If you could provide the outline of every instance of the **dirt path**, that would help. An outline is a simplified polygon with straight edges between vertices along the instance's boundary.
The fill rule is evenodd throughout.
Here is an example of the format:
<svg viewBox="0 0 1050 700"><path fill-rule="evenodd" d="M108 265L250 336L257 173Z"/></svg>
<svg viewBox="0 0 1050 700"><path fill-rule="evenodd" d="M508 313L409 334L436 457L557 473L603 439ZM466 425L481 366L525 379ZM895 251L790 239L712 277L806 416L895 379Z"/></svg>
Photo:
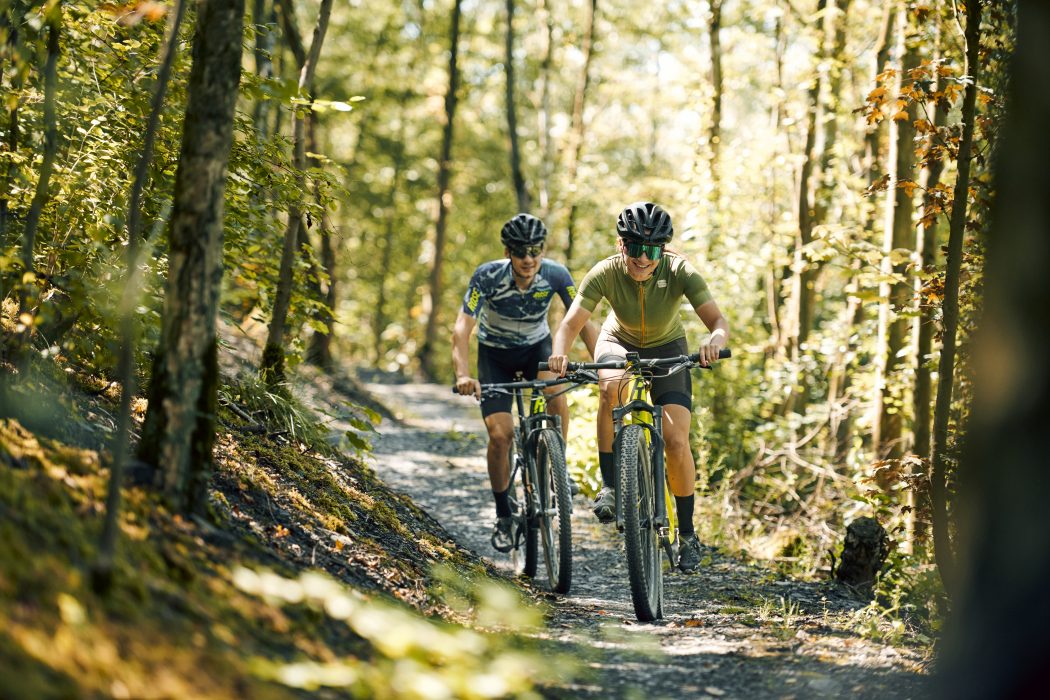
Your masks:
<svg viewBox="0 0 1050 700"><path fill-rule="evenodd" d="M613 527L598 525L583 497L577 497L573 515L574 567L572 592L566 597L543 595L551 609L547 634L552 641L585 662L590 672L583 683L569 687L543 689L546 698L739 698L748 700L822 698L920 698L925 696L921 659L915 651L872 643L854 632L849 613L863 606L835 584L779 580L774 572L746 565L711 548L699 573L665 575L665 618L653 625L636 622L631 604L620 537ZM366 387L398 416L381 426L374 453L375 469L391 486L408 494L466 547L509 569L509 557L493 551L488 540L494 514L484 461L485 433L474 401L452 395L448 387L414 383L391 383L391 377L367 378Z"/></svg>

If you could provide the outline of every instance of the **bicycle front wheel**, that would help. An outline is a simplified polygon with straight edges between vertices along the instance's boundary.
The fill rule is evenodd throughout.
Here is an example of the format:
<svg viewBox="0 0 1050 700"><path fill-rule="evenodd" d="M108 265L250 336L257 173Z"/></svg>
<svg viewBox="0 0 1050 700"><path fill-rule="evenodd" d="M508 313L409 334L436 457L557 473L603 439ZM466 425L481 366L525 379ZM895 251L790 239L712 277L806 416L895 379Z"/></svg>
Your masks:
<svg viewBox="0 0 1050 700"><path fill-rule="evenodd" d="M619 453L620 483L622 494L625 540L631 595L637 618L642 621L652 621L662 616L662 570L658 529L655 521L656 499L648 440L643 427L638 425L627 425L622 428Z"/></svg>
<svg viewBox="0 0 1050 700"><path fill-rule="evenodd" d="M535 459L538 489L539 517L539 527L548 579L552 591L562 594L568 593L571 584L572 568L571 496L564 454L559 434L555 430L547 428L540 431L537 437Z"/></svg>

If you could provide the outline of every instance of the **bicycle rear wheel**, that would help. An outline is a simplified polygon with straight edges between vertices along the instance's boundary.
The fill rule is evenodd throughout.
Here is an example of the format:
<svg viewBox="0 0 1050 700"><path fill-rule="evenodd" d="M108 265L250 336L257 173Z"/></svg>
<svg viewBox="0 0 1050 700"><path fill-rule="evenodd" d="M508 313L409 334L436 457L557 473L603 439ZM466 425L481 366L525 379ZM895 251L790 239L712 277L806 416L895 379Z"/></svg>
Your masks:
<svg viewBox="0 0 1050 700"><path fill-rule="evenodd" d="M553 592L567 594L571 585L572 571L571 496L566 466L560 436L555 430L548 428L540 431L537 436L535 461L538 480L539 526L549 584Z"/></svg>
<svg viewBox="0 0 1050 700"><path fill-rule="evenodd" d="M627 425L622 428L619 452L620 483L622 491L625 541L631 594L637 618L642 621L653 621L662 615L662 569L659 536L655 521L655 493L649 447L644 428L638 425Z"/></svg>

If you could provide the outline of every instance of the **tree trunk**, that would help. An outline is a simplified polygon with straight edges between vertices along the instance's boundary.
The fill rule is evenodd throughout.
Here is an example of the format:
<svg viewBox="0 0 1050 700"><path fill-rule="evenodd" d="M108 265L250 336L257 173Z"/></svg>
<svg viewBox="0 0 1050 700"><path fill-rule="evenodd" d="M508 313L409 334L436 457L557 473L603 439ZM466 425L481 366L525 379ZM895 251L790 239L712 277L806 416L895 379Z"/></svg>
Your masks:
<svg viewBox="0 0 1050 700"><path fill-rule="evenodd" d="M710 169L712 183L711 198L715 213L715 219L719 221L720 185L720 162L723 86L721 36L720 38L722 15L722 0L710 0L710 12L708 28L711 59L711 70L712 92L710 123L709 129Z"/></svg>
<svg viewBox="0 0 1050 700"><path fill-rule="evenodd" d="M584 113L588 88L590 83L590 67L592 59L597 11L597 0L590 0L587 20L584 32L582 49L584 61L578 78L574 97L566 166L566 177L568 185L568 195L571 199L566 226L567 232L565 265L571 269L575 243L575 223L578 207L579 198L576 190L578 166L585 134Z"/></svg>
<svg viewBox="0 0 1050 700"><path fill-rule="evenodd" d="M427 377L433 379L437 376L434 361L440 305L443 288L442 276L448 211L451 199L449 188L451 173L451 154L455 112L458 101L457 94L459 77L458 64L459 36L461 13L461 0L455 0L451 22L450 37L449 83L445 101L445 122L437 181L438 189L438 214L436 222L432 264L429 279L429 308L422 347L419 354L421 372Z"/></svg>
<svg viewBox="0 0 1050 700"><path fill-rule="evenodd" d="M903 405L895 379L906 334L907 322L898 315L909 304L910 296L906 273L908 260L898 253L894 263L894 251L911 250L914 238L912 221L913 209L912 184L908 178L913 167L914 106L901 109L904 115L898 119L897 108L891 108L889 131L888 176L883 223L883 255L881 267L883 278L879 288L879 310L874 411L877 415L873 432L873 448L876 458L898 458L903 455L902 418ZM898 4L896 15L896 53L900 61L892 93L899 96L905 83L912 79L908 74L917 64L916 56L908 46L908 13Z"/></svg>
<svg viewBox="0 0 1050 700"><path fill-rule="evenodd" d="M933 384L930 364L936 320L933 305L924 304L921 291L923 283L921 278L917 278L915 285L916 309L917 313L914 332L916 351L914 356L915 372L915 382L913 392L913 452L928 466L931 454L931 425L933 398ZM938 235L940 216L935 214L931 219L924 216L924 222L919 225L916 242L921 259L921 271L932 272L936 263ZM927 524L916 516L921 511L928 511L929 492L925 489L911 492L912 502L908 517L909 525L909 541L913 542L924 537L927 532ZM939 185L944 166L943 159L939 158L929 163L923 175L924 209L930 204L930 192ZM939 102L934 107L934 125L938 133L947 125L947 108ZM941 80L935 79L933 90L937 90ZM931 134L928 140L931 145L936 136Z"/></svg>
<svg viewBox="0 0 1050 700"><path fill-rule="evenodd" d="M313 186L314 198L320 212L318 227L320 250L320 264L327 283L323 291L320 286L321 274L317 275L317 298L323 302L323 307L317 312L327 332L315 330L310 338L306 359L317 366L328 370L333 367L333 358L331 346L335 330L335 319L334 312L337 301L336 286L336 256L332 241L332 230L330 218L322 200L320 181L314 181ZM311 153L320 153L316 135L316 118L311 114L308 123L308 133L309 149ZM317 167L318 163L316 158L310 158L310 167Z"/></svg>
<svg viewBox="0 0 1050 700"><path fill-rule="evenodd" d="M825 64L827 60L827 0L818 0L815 16L818 29L818 46L816 56L815 75L809 91L807 133L798 190L799 198L798 212L799 238L795 251L797 314L795 344L800 347L808 337L812 323L814 274L803 253L811 242L814 225L814 191L821 174L813 171L820 161L820 155L816 152L818 130L822 129ZM793 356L798 357L800 348L796 347Z"/></svg>
<svg viewBox="0 0 1050 700"><path fill-rule="evenodd" d="M949 530L946 449L954 376L959 304L958 300L963 243L965 232L973 139L975 127L981 11L981 0L966 0L966 65L970 80L966 83L961 116L963 126L957 159L957 173L950 222L942 311L943 329L934 420L931 484L934 548L939 574L949 594L953 594L955 587L954 569L955 561ZM1015 83L1017 95L1021 95L1028 86ZM1045 193L1038 195L1045 202Z"/></svg>
<svg viewBox="0 0 1050 700"><path fill-rule="evenodd" d="M240 72L244 10L244 0L206 0L199 5L181 149L175 184L172 219L169 235L169 266L162 317L161 339L154 358L147 411L139 453L141 460L157 468L157 483L170 507L179 512L200 511L205 503L205 489L211 474L218 373L217 362L216 318L223 271L223 196Z"/></svg>
<svg viewBox="0 0 1050 700"><path fill-rule="evenodd" d="M397 208L397 195L401 185L401 179L405 164L405 128L406 120L402 120L397 141L392 153L393 161L393 175L388 197L388 204L382 248L380 270L380 276L377 283L378 289L375 312L373 319L374 356L377 365L383 358L382 335L387 326L386 308L389 278L394 271L390 266L395 243L395 224Z"/></svg>
<svg viewBox="0 0 1050 700"><path fill-rule="evenodd" d="M0 248L4 249L8 248L8 224L10 213L8 198L11 192L11 184L16 172L16 166L12 159L8 159L0 181ZM21 99L8 102L4 105L4 112L7 118L3 147L8 154L18 153L20 132L19 111ZM19 29L13 26L7 13L0 11L0 29L6 36L7 48L13 53L17 47L19 39ZM21 91L21 80L16 72L10 91L12 95ZM6 297L6 275L0 274L0 298ZM4 71L0 70L0 92L6 93L7 89L2 85Z"/></svg>
<svg viewBox="0 0 1050 700"><path fill-rule="evenodd" d="M127 270L119 311L119 330L120 346L118 350L117 377L121 385L121 396L116 429L111 442L112 460L107 493L106 514L97 559L92 568L93 585L98 592L108 591L111 582L118 532L118 524L125 465L129 451L129 436L131 421L131 401L136 392L135 373L135 354L138 338L135 309L141 299L141 272L139 268L141 219L141 196L146 182L148 167L153 158L154 147L172 67L178 46L179 31L187 3L177 0L168 29L168 35L164 43L149 117L144 135L142 152L134 172L127 219L128 244L126 252Z"/></svg>
<svg viewBox="0 0 1050 700"><path fill-rule="evenodd" d="M542 161L540 168L539 197L539 218L546 220L550 212L550 182L554 165L553 144L551 133L551 120L550 89L554 48L554 21L547 0L538 0L538 6L545 29L545 48L540 70L541 89L538 136Z"/></svg>
<svg viewBox="0 0 1050 700"><path fill-rule="evenodd" d="M294 264L304 206L302 198L306 190L305 112L296 109L293 138L295 178L298 194L289 206L277 287L267 339L261 358L260 374L269 385L276 385L284 381L284 337L294 281ZM300 67L299 94L312 103L314 77L330 16L333 0L322 0L309 53ZM282 5L282 12L290 16L290 9ZM292 26L290 17L285 26Z"/></svg>
<svg viewBox="0 0 1050 700"><path fill-rule="evenodd" d="M1047 456L1050 450L1050 371L1045 358L1050 342L1050 250L1046 231L1050 230L1050 173L1046 165L1050 157L1050 93L1034 87L1050 85L1050 6L1042 0L1021 0L1018 4L1016 51L1013 56L1008 116L1000 126L1003 141L998 154L991 232L987 235L986 304L975 351L975 397L965 453L960 464L957 499L959 580L939 656L936 698L947 700L1044 698L1050 684L1047 582L1050 578L1050 530L1047 526L1046 495L1050 490ZM967 55L975 59L980 6L967 1ZM965 126L972 129L973 101L969 100L970 82L964 100ZM952 234L964 219L953 212ZM957 203L964 203L965 185L957 189ZM940 386L951 387L951 374L940 380ZM943 451L943 431L936 445Z"/></svg>
<svg viewBox="0 0 1050 700"><path fill-rule="evenodd" d="M505 65L506 85L505 94L510 146L510 164L513 182L518 204L518 212L531 212L531 204L522 170L517 129L517 120L515 99L514 56L514 34L513 23L515 11L515 0L506 0L507 20L505 43Z"/></svg>
<svg viewBox="0 0 1050 700"><path fill-rule="evenodd" d="M25 273L29 275L35 271L34 261L36 234L40 218L49 196L49 185L58 149L58 133L56 109L57 77L57 67L60 50L60 37L62 29L62 4L56 3L46 12L47 34L47 56L44 72L43 118L44 122L44 154L35 191L25 222L22 246L22 262ZM31 278L23 280L21 303L23 312L31 312L35 304L32 300L35 296L30 290L35 288L35 282Z"/></svg>
<svg viewBox="0 0 1050 700"><path fill-rule="evenodd" d="M272 3L267 8L267 0L254 0L252 16L255 26L255 36L254 59L256 76L263 81L271 79L274 73L273 63L271 58L276 42L276 11ZM267 137L269 130L269 117L270 99L258 99L253 106L253 121L258 139L263 142Z"/></svg>

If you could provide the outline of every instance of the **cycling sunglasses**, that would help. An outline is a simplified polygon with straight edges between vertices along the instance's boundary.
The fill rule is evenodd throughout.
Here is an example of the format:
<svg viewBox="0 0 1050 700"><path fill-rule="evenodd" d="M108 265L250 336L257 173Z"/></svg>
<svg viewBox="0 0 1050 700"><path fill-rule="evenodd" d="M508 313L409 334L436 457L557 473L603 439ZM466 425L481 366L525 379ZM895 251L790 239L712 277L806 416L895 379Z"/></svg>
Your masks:
<svg viewBox="0 0 1050 700"><path fill-rule="evenodd" d="M663 252L663 246L656 244L646 244L634 242L625 242L625 249L628 256L634 258L640 258L644 252L652 262L659 260Z"/></svg>
<svg viewBox="0 0 1050 700"><path fill-rule="evenodd" d="M543 253L544 247L541 243L541 245L521 246L509 247L511 255L518 258L524 258L527 256L535 258L539 256Z"/></svg>

